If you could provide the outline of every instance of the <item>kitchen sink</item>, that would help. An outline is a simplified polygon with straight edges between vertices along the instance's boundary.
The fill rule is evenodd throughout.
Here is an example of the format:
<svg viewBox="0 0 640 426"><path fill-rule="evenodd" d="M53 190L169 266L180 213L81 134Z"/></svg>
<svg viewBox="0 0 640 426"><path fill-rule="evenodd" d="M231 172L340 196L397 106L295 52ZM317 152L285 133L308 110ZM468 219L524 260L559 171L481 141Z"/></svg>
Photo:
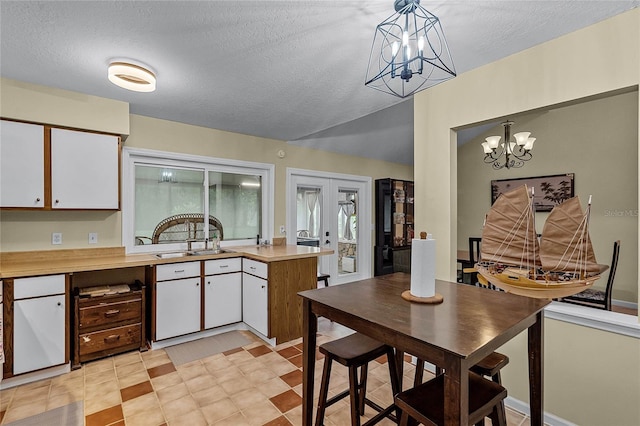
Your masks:
<svg viewBox="0 0 640 426"><path fill-rule="evenodd" d="M175 258L190 256L192 254L189 252L170 252L166 253L158 253L154 255L160 259Z"/></svg>
<svg viewBox="0 0 640 426"><path fill-rule="evenodd" d="M154 255L160 259L177 258L189 256L212 255L216 254L229 253L229 250L219 249L201 249L203 250L198 250L175 252L158 253Z"/></svg>
<svg viewBox="0 0 640 426"><path fill-rule="evenodd" d="M204 249L202 250L195 250L190 253L193 255L209 255L226 253L230 252L228 250L220 249Z"/></svg>

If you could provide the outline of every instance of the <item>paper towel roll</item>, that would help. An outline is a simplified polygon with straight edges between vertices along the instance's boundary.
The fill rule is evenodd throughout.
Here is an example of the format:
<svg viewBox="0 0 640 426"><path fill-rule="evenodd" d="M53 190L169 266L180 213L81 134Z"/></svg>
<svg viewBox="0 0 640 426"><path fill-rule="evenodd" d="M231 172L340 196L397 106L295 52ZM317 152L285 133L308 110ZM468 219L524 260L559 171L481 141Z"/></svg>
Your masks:
<svg viewBox="0 0 640 426"><path fill-rule="evenodd" d="M435 294L435 255L436 241L429 236L425 239L413 239L411 250L411 284L410 291L411 295L418 297L433 297Z"/></svg>

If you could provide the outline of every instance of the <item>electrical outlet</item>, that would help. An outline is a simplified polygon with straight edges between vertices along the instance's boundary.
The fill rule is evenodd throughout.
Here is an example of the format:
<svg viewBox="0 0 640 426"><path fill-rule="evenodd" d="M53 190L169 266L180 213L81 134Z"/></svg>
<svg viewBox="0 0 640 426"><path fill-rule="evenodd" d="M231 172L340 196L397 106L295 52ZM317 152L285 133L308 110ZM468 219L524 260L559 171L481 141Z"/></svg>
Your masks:
<svg viewBox="0 0 640 426"><path fill-rule="evenodd" d="M51 244L54 245L61 245L62 243L62 233L52 233L52 239Z"/></svg>
<svg viewBox="0 0 640 426"><path fill-rule="evenodd" d="M285 234L285 227L286 226L282 225L280 227L280 234Z"/></svg>
<svg viewBox="0 0 640 426"><path fill-rule="evenodd" d="M97 244L98 240L98 234L96 233L89 233L88 236L88 243L91 244Z"/></svg>

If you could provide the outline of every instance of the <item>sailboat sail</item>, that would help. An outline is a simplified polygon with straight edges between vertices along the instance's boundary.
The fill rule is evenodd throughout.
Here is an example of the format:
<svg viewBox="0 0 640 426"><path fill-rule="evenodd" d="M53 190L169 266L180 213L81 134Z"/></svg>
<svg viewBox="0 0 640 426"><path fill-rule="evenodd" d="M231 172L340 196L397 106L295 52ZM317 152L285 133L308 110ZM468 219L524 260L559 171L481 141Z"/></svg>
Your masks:
<svg viewBox="0 0 640 426"><path fill-rule="evenodd" d="M607 267L596 263L588 231L590 206L584 214L577 196L555 207L545 223L540 243L536 235L533 204L527 186L522 186L500 196L489 211L483 230L480 260L475 266L483 283L490 283L506 291L525 296L544 298L560 298L575 294L592 286Z"/></svg>
<svg viewBox="0 0 640 426"><path fill-rule="evenodd" d="M536 267L540 265L538 241L535 229L532 203L527 186L523 185L515 190L501 194L495 202L487 215L482 234L481 257L482 261L529 267Z"/></svg>
<svg viewBox="0 0 640 426"><path fill-rule="evenodd" d="M567 271L582 275L603 272L607 267L596 262L588 231L588 215L583 213L579 198L576 196L559 205L555 206L546 221L543 229L540 247L540 256L543 269L547 271Z"/></svg>

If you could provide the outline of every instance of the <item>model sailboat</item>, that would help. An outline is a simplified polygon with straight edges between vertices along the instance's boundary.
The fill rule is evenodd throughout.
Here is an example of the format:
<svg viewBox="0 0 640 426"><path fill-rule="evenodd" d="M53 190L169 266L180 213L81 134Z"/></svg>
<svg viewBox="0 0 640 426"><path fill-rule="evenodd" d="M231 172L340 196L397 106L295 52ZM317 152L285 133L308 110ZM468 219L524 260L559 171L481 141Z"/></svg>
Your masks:
<svg viewBox="0 0 640 426"><path fill-rule="evenodd" d="M531 297L552 299L573 295L590 287L608 267L597 264L591 243L588 230L591 201L583 213L578 197L574 197L555 207L547 218L539 241L536 232L533 198L525 184L524 185L500 196L493 205L487 215L483 229L480 259L476 266L481 282L490 283L508 292Z"/></svg>

